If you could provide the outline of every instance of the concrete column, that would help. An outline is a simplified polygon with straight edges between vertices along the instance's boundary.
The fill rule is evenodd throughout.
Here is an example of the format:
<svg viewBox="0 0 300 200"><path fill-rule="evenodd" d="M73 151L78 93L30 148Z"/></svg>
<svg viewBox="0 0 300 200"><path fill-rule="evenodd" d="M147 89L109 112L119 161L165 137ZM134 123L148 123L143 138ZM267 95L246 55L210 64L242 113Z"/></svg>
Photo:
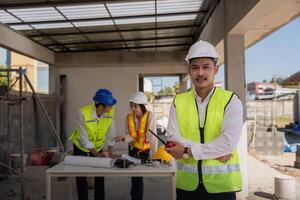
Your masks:
<svg viewBox="0 0 300 200"><path fill-rule="evenodd" d="M181 74L180 76L179 89L180 94L181 93L187 91L188 87L187 89L187 80L188 74Z"/></svg>
<svg viewBox="0 0 300 200"><path fill-rule="evenodd" d="M300 81L298 84L298 91L293 98L293 111L294 109L293 115L294 123L298 123L296 122L300 123L300 97L299 99L300 95Z"/></svg>
<svg viewBox="0 0 300 200"><path fill-rule="evenodd" d="M55 67L53 65L49 65L49 87L48 85L49 94L54 94L56 90L56 86L55 81L58 81L56 80Z"/></svg>
<svg viewBox="0 0 300 200"><path fill-rule="evenodd" d="M245 96L246 92L245 75L245 58L244 39L244 35L227 35L224 40L224 48L225 70L225 88L234 92L238 95L243 104L244 110L244 121L242 133L237 149L239 154L243 183L243 187L242 192L237 194L239 199L244 199L248 196L248 192L247 159L248 155L247 148L247 133L246 112L246 100Z"/></svg>
<svg viewBox="0 0 300 200"><path fill-rule="evenodd" d="M246 108L246 96L245 69L245 57L244 40L244 36L242 35L227 35L227 36L224 41L225 73L225 88L230 90L234 92L238 95L242 102L244 106L244 121L246 117L245 107Z"/></svg>
<svg viewBox="0 0 300 200"><path fill-rule="evenodd" d="M38 77L38 72L37 67L38 69L37 65L38 67L37 62L39 61L35 60L34 60L33 64L32 68L33 66L32 72L33 70L33 74L32 79L33 83L32 83L33 85L35 90L37 91L38 89L38 79L37 75Z"/></svg>

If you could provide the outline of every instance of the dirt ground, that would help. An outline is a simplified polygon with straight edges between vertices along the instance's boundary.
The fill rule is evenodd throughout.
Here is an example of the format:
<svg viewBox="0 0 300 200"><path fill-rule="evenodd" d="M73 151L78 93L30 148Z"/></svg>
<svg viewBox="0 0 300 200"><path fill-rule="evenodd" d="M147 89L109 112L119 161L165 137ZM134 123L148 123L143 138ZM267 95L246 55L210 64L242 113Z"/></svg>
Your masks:
<svg viewBox="0 0 300 200"><path fill-rule="evenodd" d="M274 199L273 195L274 193L274 177L279 176L283 174L295 177L296 183L296 191L297 199L300 199L300 169L295 168L294 165L295 157L295 153L284 153L279 156L272 156L256 155L249 156L248 163L248 170L249 186L248 184L249 192L249 200L257 200L270 199Z"/></svg>
<svg viewBox="0 0 300 200"><path fill-rule="evenodd" d="M290 153L290 152L288 153L283 153L283 155L277 156L258 156L257 158L264 163L268 165L278 171L284 174L292 176L296 178L296 180L300 181L300 169L294 167L294 162L296 158L295 157L295 153Z"/></svg>

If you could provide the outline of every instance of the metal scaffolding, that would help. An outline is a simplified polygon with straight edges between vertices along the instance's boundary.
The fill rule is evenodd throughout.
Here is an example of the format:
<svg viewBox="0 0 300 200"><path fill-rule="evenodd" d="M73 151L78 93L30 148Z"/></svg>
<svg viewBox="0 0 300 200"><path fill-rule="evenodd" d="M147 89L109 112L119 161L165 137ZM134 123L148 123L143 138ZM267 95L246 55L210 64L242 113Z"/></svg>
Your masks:
<svg viewBox="0 0 300 200"><path fill-rule="evenodd" d="M20 185L21 199L23 200L25 199L24 190L24 176L23 176L25 164L24 161L24 133L23 120L24 122L23 115L23 102L25 99L23 95L23 80L28 84L32 92L33 96L40 106L43 113L44 114L51 129L51 133L57 143L58 147L61 152L64 151L64 147L59 137L58 138L58 133L53 122L47 112L40 98L34 89L29 79L26 74L26 69L20 67L17 69L13 69L9 68L5 69L0 69L1 77L5 77L7 82L6 85L5 94L2 96L0 96L0 100L5 102L9 104L19 104L19 132L20 154L20 172L9 165L7 165L0 161L0 165L4 166L15 173L20 175ZM10 91L19 81L19 89L17 98L10 98ZM10 85L10 79L11 73L16 73L16 80ZM7 151L2 148L0 149L4 152L10 154L9 150ZM6 75L1 75L4 73Z"/></svg>

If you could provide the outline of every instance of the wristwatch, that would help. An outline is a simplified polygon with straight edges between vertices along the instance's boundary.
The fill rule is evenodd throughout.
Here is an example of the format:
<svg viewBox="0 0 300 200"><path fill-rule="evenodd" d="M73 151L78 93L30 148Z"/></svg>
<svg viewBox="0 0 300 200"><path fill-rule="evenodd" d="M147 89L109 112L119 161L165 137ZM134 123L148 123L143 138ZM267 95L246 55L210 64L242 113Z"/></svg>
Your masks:
<svg viewBox="0 0 300 200"><path fill-rule="evenodd" d="M189 159L190 155L189 157L188 148L189 147L185 147L182 155L184 159Z"/></svg>

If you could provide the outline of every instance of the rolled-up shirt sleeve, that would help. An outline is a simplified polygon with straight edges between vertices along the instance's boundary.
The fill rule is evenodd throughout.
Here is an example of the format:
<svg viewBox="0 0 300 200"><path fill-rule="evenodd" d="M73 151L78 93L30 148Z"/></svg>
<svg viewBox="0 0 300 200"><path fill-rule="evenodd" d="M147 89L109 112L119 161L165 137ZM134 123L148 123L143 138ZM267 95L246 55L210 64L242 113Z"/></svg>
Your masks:
<svg viewBox="0 0 300 200"><path fill-rule="evenodd" d="M95 147L94 146L93 142L92 142L88 139L88 135L84 125L84 119L82 114L79 110L78 113L78 125L80 134L79 143L81 146L87 149L91 149Z"/></svg>
<svg viewBox="0 0 300 200"><path fill-rule="evenodd" d="M112 145L110 145L108 141L113 141L116 135L116 132L115 121L113 118L111 125L108 130L107 134L106 135L106 145L110 146L114 146Z"/></svg>
<svg viewBox="0 0 300 200"><path fill-rule="evenodd" d="M128 143L132 141L132 138L129 133L128 124L128 119L126 116L125 123L125 142L129 142Z"/></svg>

